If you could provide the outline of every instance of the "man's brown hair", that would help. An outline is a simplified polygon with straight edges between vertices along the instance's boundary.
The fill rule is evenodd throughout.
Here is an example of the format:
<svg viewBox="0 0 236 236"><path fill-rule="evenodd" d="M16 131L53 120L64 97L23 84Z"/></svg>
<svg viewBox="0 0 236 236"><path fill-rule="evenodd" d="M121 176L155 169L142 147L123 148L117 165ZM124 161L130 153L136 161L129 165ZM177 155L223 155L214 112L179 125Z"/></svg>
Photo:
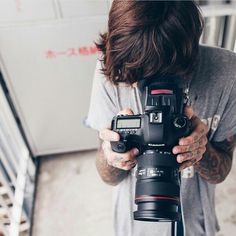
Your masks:
<svg viewBox="0 0 236 236"><path fill-rule="evenodd" d="M101 36L97 46L103 55L102 60L103 69L102 70L105 76L114 83L121 82L125 82L131 84L145 78L156 75L162 76L167 74L187 77L191 72L195 64L198 53L199 39L202 32L203 20L198 8L196 4L192 1L148 1L122 0L114 0L109 14L108 31Z"/></svg>

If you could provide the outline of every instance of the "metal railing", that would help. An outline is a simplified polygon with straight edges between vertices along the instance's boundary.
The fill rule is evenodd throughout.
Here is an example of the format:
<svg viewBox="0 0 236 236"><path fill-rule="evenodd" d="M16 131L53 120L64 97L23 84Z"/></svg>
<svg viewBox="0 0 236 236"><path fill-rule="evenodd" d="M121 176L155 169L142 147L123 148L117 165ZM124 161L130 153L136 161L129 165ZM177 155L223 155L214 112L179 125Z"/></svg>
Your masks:
<svg viewBox="0 0 236 236"><path fill-rule="evenodd" d="M230 50L234 50L236 38L236 2L228 3L221 3L215 4L211 1L209 5L205 5L201 6L202 12L205 19L205 26L200 42L209 45L222 47Z"/></svg>
<svg viewBox="0 0 236 236"><path fill-rule="evenodd" d="M35 174L35 167L31 159L30 154L20 134L2 88L0 83L0 232L5 236L17 236L24 232L29 232L30 228L31 214L31 210L28 209L28 201L32 201L33 195L33 190Z"/></svg>

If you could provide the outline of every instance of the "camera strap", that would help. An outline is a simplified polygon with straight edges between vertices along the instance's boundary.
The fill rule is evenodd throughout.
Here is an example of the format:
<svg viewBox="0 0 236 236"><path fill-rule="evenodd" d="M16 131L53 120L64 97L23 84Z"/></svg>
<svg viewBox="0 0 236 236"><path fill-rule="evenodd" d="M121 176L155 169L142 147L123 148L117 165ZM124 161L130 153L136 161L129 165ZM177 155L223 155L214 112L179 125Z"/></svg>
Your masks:
<svg viewBox="0 0 236 236"><path fill-rule="evenodd" d="M183 210L182 199L182 195L180 190L180 206L178 210L179 214L180 212L181 218L179 221L175 221L171 222L171 236L185 236L185 224ZM179 183L181 187L181 175L179 175Z"/></svg>

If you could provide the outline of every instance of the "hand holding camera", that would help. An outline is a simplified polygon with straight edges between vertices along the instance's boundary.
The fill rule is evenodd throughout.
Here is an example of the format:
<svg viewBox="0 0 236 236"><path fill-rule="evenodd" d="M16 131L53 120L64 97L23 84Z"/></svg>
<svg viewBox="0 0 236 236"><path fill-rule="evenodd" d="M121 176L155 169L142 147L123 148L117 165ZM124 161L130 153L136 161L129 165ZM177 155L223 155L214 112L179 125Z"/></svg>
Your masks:
<svg viewBox="0 0 236 236"><path fill-rule="evenodd" d="M120 153L114 152L111 148L111 143L109 142L117 142L121 139L120 138L119 134L109 129L104 129L100 131L99 135L100 137L103 141L102 146L106 160L109 165L123 170L127 170L127 171L131 169L135 166L137 162L135 158L138 154L139 152L137 148L133 148L124 153ZM126 109L122 111L117 115L133 115L133 113L131 109Z"/></svg>
<svg viewBox="0 0 236 236"><path fill-rule="evenodd" d="M172 152L177 155L177 159L178 163L182 163L181 164L179 168L182 170L195 164L201 160L206 150L206 145L208 141L207 136L206 136L208 132L208 127L196 116L194 114L192 107L186 105L185 110L185 115L191 120L192 126L192 132L189 136L180 139L179 144L172 149Z"/></svg>

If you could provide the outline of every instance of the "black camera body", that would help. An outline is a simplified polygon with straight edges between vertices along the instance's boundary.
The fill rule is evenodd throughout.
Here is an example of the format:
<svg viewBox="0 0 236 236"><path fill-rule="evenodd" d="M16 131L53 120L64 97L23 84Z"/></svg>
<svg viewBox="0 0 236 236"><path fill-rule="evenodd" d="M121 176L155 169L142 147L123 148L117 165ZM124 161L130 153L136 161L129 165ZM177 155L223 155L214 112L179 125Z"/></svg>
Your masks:
<svg viewBox="0 0 236 236"><path fill-rule="evenodd" d="M138 87L141 94L141 100L143 108L143 114L133 115L119 115L113 118L111 125L111 129L120 134L120 141L111 143L112 150L116 152L123 153L135 147L139 149L140 154L137 158L137 177L135 198L135 202L138 206L138 210L134 213L135 220L152 221L175 221L179 219L180 215L178 211L180 194L179 177L178 170L179 166L177 162L176 157L171 151L174 146L177 145L180 138L188 135L190 132L191 123L183 113L184 106L187 101L187 97L182 88L177 85L178 78L170 76L161 78L149 78L138 82Z"/></svg>
<svg viewBox="0 0 236 236"><path fill-rule="evenodd" d="M180 115L165 114L165 112L158 110L160 111L155 111L148 114L128 115L119 115L113 118L112 123L112 130L120 134L120 142L112 142L112 149L117 152L122 153L126 152L132 148L137 147L141 153L142 152L147 149L155 149L157 148L166 150L176 144L179 138L185 136L187 132L188 120L186 116Z"/></svg>
<svg viewBox="0 0 236 236"><path fill-rule="evenodd" d="M189 133L190 123L187 117L183 113L183 109L186 97L182 89L178 88L177 84L164 78L163 81L150 80L148 84L142 84L138 87L144 90L143 98L145 103L144 106L145 111L144 114L132 115L119 115L114 117L111 124L112 130L120 134L120 141L111 143L113 150L120 153L125 152L134 147L138 148L140 152L141 152L147 149L159 149L168 150L178 143L179 138L186 136Z"/></svg>

